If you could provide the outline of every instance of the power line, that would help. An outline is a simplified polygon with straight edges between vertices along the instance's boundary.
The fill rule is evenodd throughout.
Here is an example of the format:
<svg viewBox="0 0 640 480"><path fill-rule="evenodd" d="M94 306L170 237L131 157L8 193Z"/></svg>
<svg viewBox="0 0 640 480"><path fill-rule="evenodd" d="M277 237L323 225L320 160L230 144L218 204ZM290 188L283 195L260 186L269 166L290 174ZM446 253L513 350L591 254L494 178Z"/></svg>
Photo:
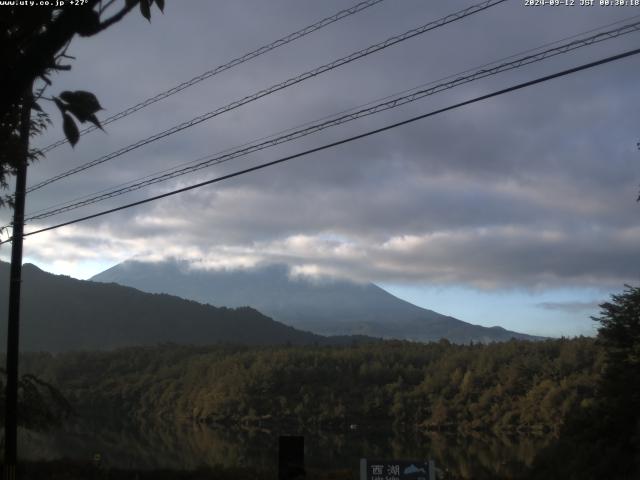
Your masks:
<svg viewBox="0 0 640 480"><path fill-rule="evenodd" d="M347 17L351 16L379 3L385 0L366 0L346 9L340 11L315 23L283 37L269 44L263 46L203 73L193 78L145 100L109 117L100 123L104 126L116 121L159 101L169 97L204 80L285 45ZM68 142L66 138L57 141L41 149L42 154L48 152ZM81 130L80 136L98 129L98 127L92 125Z"/></svg>
<svg viewBox="0 0 640 480"><path fill-rule="evenodd" d="M314 153L370 136L449 111L465 106L541 83L638 54L640 53L639 48L566 70L525 82L462 102L383 127L298 153L229 174L165 193L86 216L23 234L23 238L73 224L92 219L171 196L242 175ZM2 244L12 241L13 237L0 242Z"/></svg>
<svg viewBox="0 0 640 480"><path fill-rule="evenodd" d="M541 45L537 47L518 52L502 58L453 74L407 89L343 110L339 112L321 117L277 132L216 152L215 155L221 155L268 139L272 139L276 137L319 122L337 117L392 98L449 80L474 71L497 65L508 60L517 58L519 56L539 51L544 48L570 40L639 18L640 15L634 15L594 28ZM31 220L34 215L60 207L67 206L108 192L112 192L144 180L173 171L179 168L199 163L211 158L210 154L190 161L182 163L176 166L157 171L117 185L48 206L31 212ZM0 229L10 227L10 224L0 228ZM624 32L619 35L625 34L631 32ZM606 35L609 32L601 32Z"/></svg>
<svg viewBox="0 0 640 480"><path fill-rule="evenodd" d="M54 182L108 161L148 144L198 124L263 97L349 63L396 44L484 10L506 1L507 0L487 0L471 6L396 36L391 37L384 41L373 45L294 77L233 102L227 105L189 120L157 134L151 136L80 166L74 168L31 186L27 189L28 193L41 188Z"/></svg>
<svg viewBox="0 0 640 480"><path fill-rule="evenodd" d="M481 69L471 74L421 90L351 113L306 127L271 139L266 141L235 149L222 154L201 158L197 163L179 168L169 169L156 176L148 176L135 183L128 182L126 186L105 191L73 203L32 214L25 219L26 221L39 220L128 193L158 183L190 173L268 148L313 134L328 128L350 122L354 120L398 107L464 84L534 63L587 46L634 32L640 31L640 21L565 44L486 69Z"/></svg>

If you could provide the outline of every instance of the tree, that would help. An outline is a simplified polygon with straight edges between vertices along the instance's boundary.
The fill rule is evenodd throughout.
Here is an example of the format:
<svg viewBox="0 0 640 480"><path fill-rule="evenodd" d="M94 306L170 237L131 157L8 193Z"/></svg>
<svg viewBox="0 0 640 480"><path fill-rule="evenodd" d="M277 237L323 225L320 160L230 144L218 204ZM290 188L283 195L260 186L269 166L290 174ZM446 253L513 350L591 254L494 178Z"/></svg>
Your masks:
<svg viewBox="0 0 640 480"><path fill-rule="evenodd" d="M593 318L601 324L598 333L598 342L604 347L606 354L606 366L602 376L600 393L601 399L606 407L606 420L612 432L636 451L636 456L640 457L640 396L640 288L627 286L623 293L612 296L611 302L602 303L600 317ZM637 463L640 458L636 458Z"/></svg>
<svg viewBox="0 0 640 480"><path fill-rule="evenodd" d="M19 422L20 426L35 430L45 430L51 427L60 425L75 412L70 404L60 391L50 384L31 374L21 375L19 382ZM5 384L6 373L5 369L0 369L0 385ZM0 395L0 404L4 406L5 399L2 391ZM4 427L4 418L0 424Z"/></svg>
<svg viewBox="0 0 640 480"><path fill-rule="evenodd" d="M71 66L61 62L73 58L66 55L67 48L75 35L86 37L95 35L121 20L138 5L143 16L150 20L150 6L155 2L162 12L165 0L123 0L118 11L108 17L106 13L118 0L79 0L73 2L61 0L54 5L36 6L23 5L21 1L4 7L0 19L0 64L4 65L0 75L0 187L7 187L7 175L16 174L16 185L14 197L8 199L14 211L12 242L6 363L7 377L5 403L5 470L6 478L15 478L17 458L18 376L18 360L22 248L27 164L42 155L38 151L29 148L29 138L47 127L49 119L38 103L51 83L50 76L52 72L70 70ZM93 123L100 127L96 112L102 108L94 94L84 90L72 92L68 91L50 98L62 113L64 135L73 146L80 136L76 121ZM44 83L33 93L37 81ZM33 109L37 111L34 119L31 114Z"/></svg>
<svg viewBox="0 0 640 480"><path fill-rule="evenodd" d="M7 177L16 173L23 156L23 144L20 133L21 113L25 107L36 111L35 116L31 117L30 136L40 134L50 122L38 102L43 99L46 89L52 85L51 78L52 73L71 70L71 66L66 61L74 59L65 54L74 36L92 37L118 22L137 6L144 17L150 20L152 3L156 4L160 10L164 10L164 0L82 0L82 5L70 5L70 1L61 1L59 6L33 7L23 5L3 6L0 18L0 81L2 87L0 91L0 187L7 188ZM79 135L76 121L100 124L95 114L101 107L95 95L87 91L65 92L45 99L55 102L62 115L64 134L72 145L77 142ZM41 156L37 150L31 149L27 153L29 163ZM11 198L0 198L0 206L7 201L11 202ZM41 85L32 93L32 85ZM109 14L118 5L118 10Z"/></svg>
<svg viewBox="0 0 640 480"><path fill-rule="evenodd" d="M601 326L598 331L598 340L606 348L608 361L607 376L618 376L618 369L622 369L628 374L637 375L640 371L640 288L628 286L622 294L612 295L611 301L600 304L601 310L600 317L593 317L594 320L599 322Z"/></svg>
<svg viewBox="0 0 640 480"><path fill-rule="evenodd" d="M600 323L597 342L604 352L605 365L597 385L597 394L593 402L580 409L574 410L560 433L559 440L536 460L531 478L604 478L617 479L640 478L640 288L627 286L623 293L611 296L611 300L600 305L601 311L600 316L591 318Z"/></svg>

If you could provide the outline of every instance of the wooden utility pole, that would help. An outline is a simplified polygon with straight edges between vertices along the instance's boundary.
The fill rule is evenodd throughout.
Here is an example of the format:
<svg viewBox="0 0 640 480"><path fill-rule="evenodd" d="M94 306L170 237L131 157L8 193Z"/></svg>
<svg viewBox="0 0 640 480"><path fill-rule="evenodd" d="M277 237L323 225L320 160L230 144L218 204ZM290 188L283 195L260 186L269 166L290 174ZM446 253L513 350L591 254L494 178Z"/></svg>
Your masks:
<svg viewBox="0 0 640 480"><path fill-rule="evenodd" d="M17 463L17 412L19 337L19 332L22 262L22 253L27 170L29 147L30 121L32 102L32 83L30 83L24 94L22 101L20 119L20 138L21 148L17 166L12 235L11 265L10 270L8 323L6 369L7 373L5 415L5 480L15 480Z"/></svg>

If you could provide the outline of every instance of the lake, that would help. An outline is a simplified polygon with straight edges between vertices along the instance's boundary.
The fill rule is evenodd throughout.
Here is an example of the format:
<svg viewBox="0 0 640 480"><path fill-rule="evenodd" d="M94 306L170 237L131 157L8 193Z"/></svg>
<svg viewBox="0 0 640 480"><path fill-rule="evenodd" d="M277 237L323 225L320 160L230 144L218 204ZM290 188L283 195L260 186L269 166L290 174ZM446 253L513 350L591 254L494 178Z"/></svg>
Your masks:
<svg viewBox="0 0 640 480"><path fill-rule="evenodd" d="M100 469L112 468L142 471L166 469L188 471L204 467L230 467L247 466L258 470L273 471L277 465L277 443L279 434L303 434L305 438L305 461L308 468L318 471L327 471L351 469L355 479L360 458L433 459L443 478L493 479L521 477L534 460L536 453L550 441L551 437L523 436L499 436L485 433L461 434L422 433L398 430L391 427L340 431L301 431L293 429L278 431L212 427L199 423L147 422L134 426L128 425L76 425L44 433L19 431L19 454L22 459L33 461L68 459L81 462L92 462L95 454L100 454Z"/></svg>

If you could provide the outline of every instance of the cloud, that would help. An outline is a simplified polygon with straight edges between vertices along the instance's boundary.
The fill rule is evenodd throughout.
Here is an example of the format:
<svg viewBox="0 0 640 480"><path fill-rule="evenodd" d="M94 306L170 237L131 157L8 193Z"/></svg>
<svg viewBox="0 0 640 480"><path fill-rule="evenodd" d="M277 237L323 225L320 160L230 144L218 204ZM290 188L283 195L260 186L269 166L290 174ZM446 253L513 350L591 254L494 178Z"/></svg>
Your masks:
<svg viewBox="0 0 640 480"><path fill-rule="evenodd" d="M541 308L548 310L558 311L570 313L576 313L595 312L599 308L599 304L603 301L594 301L590 302L543 302L536 304Z"/></svg>
<svg viewBox="0 0 640 480"><path fill-rule="evenodd" d="M632 280L636 274L633 264L627 260L639 256L640 234L636 231L623 234L602 234L597 242L576 243L570 233L560 230L543 230L520 227L502 226L459 229L418 234L396 235L387 238L375 236L367 237L345 234L335 235L330 232L272 237L254 241L212 242L203 233L182 232L169 227L150 244L144 234L136 238L120 239L107 229L97 232L78 226L72 234L51 234L29 242L31 256L45 260L55 253L71 260L95 259L98 255L115 263L134 256L153 261L171 258L194 260L199 268L246 268L261 264L285 263L291 266L293 274L346 277L361 282L368 281L447 285L466 285L488 290L522 287L533 289L573 286L615 286ZM606 251L596 248L599 243L608 245Z"/></svg>
<svg viewBox="0 0 640 480"><path fill-rule="evenodd" d="M26 253L47 262L121 261L136 255L152 259L178 257L196 260L208 268L242 268L265 262L288 262L297 275L343 275L362 281L389 281L472 286L486 289L537 288L582 285L609 287L638 282L632 259L640 258L636 195L640 181L639 154L635 149L640 121L637 62L627 60L483 102L266 170L87 222L27 238ZM519 3L508 3L273 95L29 195L28 212L148 174L306 122L621 18L617 9L524 9ZM110 114L344 7L343 2L280 3L250 2L195 2L155 18L151 25L134 15L94 39L75 42L71 53L79 56L71 73L56 77L55 89L93 89ZM62 146L29 170L31 184L353 51L468 5L465 1L386 3L185 91L83 139L75 149ZM533 78L627 49L637 41L636 34L520 70L467 85L407 106L327 131L110 201L28 226L33 229L132 201L311 148ZM57 124L37 144L45 144L61 136Z"/></svg>

